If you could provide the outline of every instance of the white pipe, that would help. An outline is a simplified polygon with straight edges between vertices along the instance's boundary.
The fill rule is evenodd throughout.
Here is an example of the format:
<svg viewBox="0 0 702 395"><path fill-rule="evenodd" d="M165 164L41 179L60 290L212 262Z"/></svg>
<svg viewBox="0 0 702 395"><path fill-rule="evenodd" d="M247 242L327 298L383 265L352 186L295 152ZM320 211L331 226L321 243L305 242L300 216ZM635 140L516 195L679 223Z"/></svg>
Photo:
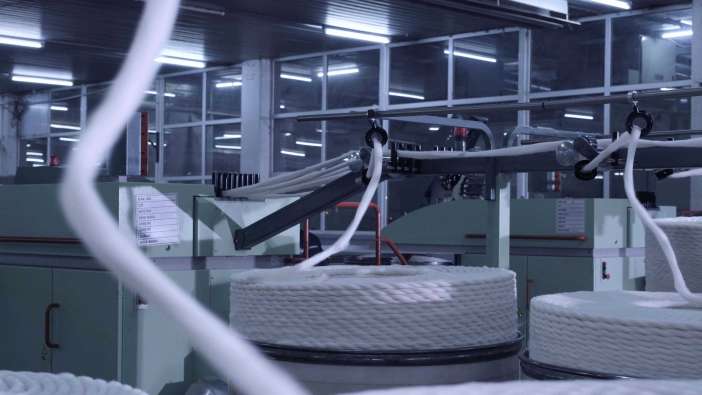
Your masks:
<svg viewBox="0 0 702 395"><path fill-rule="evenodd" d="M702 176L702 169L697 168L699 169L693 169L685 171L672 174L669 178L676 178L674 179L692 177L698 176Z"/></svg>
<svg viewBox="0 0 702 395"><path fill-rule="evenodd" d="M547 142L521 146L474 152L470 151L398 151L398 156L403 158L420 159L428 160L437 159L473 158L513 157L553 151L563 142L561 141Z"/></svg>
<svg viewBox="0 0 702 395"><path fill-rule="evenodd" d="M345 250L348 246L353 235L356 231L367 210L379 184L382 172L383 148L379 141L373 137L373 147L372 156L367 175L370 175L370 181L362 197L353 219L351 223L341 236L330 247L323 251L298 264L297 267L303 270L308 270L335 254Z"/></svg>
<svg viewBox="0 0 702 395"><path fill-rule="evenodd" d="M153 61L160 53L167 42L176 19L179 0L152 0L147 2L129 53L115 81L101 104L88 121L87 130L70 159L60 192L60 199L65 216L73 229L82 240L85 247L125 285L161 309L185 330L191 343L210 364L225 378L232 381L243 392L250 395L278 394L291 395L307 395L306 391L281 370L271 363L254 347L201 305L165 275L128 239L120 232L117 224L95 190L94 183L98 170L96 164L105 161L128 120L140 105L144 91L148 89L158 69L158 65Z"/></svg>
<svg viewBox="0 0 702 395"><path fill-rule="evenodd" d="M625 166L624 179L625 192L630 203L646 228L653 234L661 247L672 272L674 283L674 287L680 296L693 305L702 307L702 294L693 294L689 289L679 268L677 258L669 239L665 233L655 222L648 212L637 199L634 184L634 168L636 149L639 142L641 131L638 126L634 126L631 133L630 141L628 147L628 153Z"/></svg>
<svg viewBox="0 0 702 395"><path fill-rule="evenodd" d="M630 138L628 133L621 136L616 140L607 145L605 149L602 151L592 160L585 166L581 169L585 172L590 172L598 167L600 163L610 157L613 153L626 146Z"/></svg>

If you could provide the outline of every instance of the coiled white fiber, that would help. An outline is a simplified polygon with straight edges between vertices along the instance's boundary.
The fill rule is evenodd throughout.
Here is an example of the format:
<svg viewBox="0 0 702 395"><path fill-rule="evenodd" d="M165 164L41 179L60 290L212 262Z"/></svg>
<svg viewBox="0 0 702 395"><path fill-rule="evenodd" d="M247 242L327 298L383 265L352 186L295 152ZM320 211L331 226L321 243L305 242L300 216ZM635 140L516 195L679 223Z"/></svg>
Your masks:
<svg viewBox="0 0 702 395"><path fill-rule="evenodd" d="M455 349L514 341L518 336L515 278L514 272L502 269L473 267L345 266L328 266L300 272L294 268L253 270L234 275L231 285L231 325L250 339L261 343L330 350L394 351Z"/></svg>
<svg viewBox="0 0 702 395"><path fill-rule="evenodd" d="M666 233L676 254L680 270L691 292L702 293L702 243L702 218L696 217L688 218L673 218L655 219L656 224ZM675 290L671 269L663 252L654 236L651 232L646 232L646 255L645 259L646 269L646 291L670 292Z"/></svg>
<svg viewBox="0 0 702 395"><path fill-rule="evenodd" d="M84 377L77 377L71 374L58 374L27 372L18 372L0 371L0 395L147 395L146 393L114 381L110 382Z"/></svg>

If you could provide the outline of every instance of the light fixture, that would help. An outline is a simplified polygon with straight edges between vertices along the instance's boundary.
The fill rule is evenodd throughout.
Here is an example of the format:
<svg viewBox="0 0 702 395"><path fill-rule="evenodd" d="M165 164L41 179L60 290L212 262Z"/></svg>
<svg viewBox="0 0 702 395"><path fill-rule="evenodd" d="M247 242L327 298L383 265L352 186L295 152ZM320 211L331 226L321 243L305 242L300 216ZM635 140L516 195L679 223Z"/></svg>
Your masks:
<svg viewBox="0 0 702 395"><path fill-rule="evenodd" d="M204 62L195 60L179 58L172 57L166 56L159 56L154 60L159 63L180 66L192 68L205 68L206 64Z"/></svg>
<svg viewBox="0 0 702 395"><path fill-rule="evenodd" d="M693 30L680 30L676 31L672 31L668 32L662 34L661 37L665 39L676 38L690 37L693 36Z"/></svg>
<svg viewBox="0 0 702 395"><path fill-rule="evenodd" d="M0 36L0 44L7 45L26 47L33 48L42 48L43 44L41 41L23 38L14 37L8 36Z"/></svg>
<svg viewBox="0 0 702 395"><path fill-rule="evenodd" d="M312 78L309 77L292 74L285 73L281 73L279 78L285 79L298 81L307 82L312 82Z"/></svg>
<svg viewBox="0 0 702 395"><path fill-rule="evenodd" d="M631 9L631 5L630 3L626 1L616 0L590 0L591 2L609 6L620 9L627 10Z"/></svg>
<svg viewBox="0 0 702 395"><path fill-rule="evenodd" d="M52 128L59 129L74 130L79 131L82 129L78 126L69 125L63 124L50 124L51 129Z"/></svg>
<svg viewBox="0 0 702 395"><path fill-rule="evenodd" d="M376 43L383 44L387 44L391 41L388 37L374 34L360 32L329 27L324 27L325 34L330 36L346 38Z"/></svg>
<svg viewBox="0 0 702 395"><path fill-rule="evenodd" d="M622 176L625 174L622 172L615 172L614 175L617 176Z"/></svg>
<svg viewBox="0 0 702 395"><path fill-rule="evenodd" d="M241 138L241 134L226 133L221 136L218 136L213 139L215 140L222 140L239 139Z"/></svg>
<svg viewBox="0 0 702 395"><path fill-rule="evenodd" d="M68 107L67 106L51 105L50 108L50 110L55 111L59 111L64 112L68 111Z"/></svg>
<svg viewBox="0 0 702 395"><path fill-rule="evenodd" d="M433 127L429 127L429 131L436 132L434 131L439 131L440 129L440 127L438 126L431 126Z"/></svg>
<svg viewBox="0 0 702 395"><path fill-rule="evenodd" d="M41 77L21 75L12 74L11 81L22 82L51 85L62 86L73 86L73 81L67 80L58 79Z"/></svg>
<svg viewBox="0 0 702 395"><path fill-rule="evenodd" d="M661 90L659 91L673 91L674 89L675 88L664 87L659 89Z"/></svg>
<svg viewBox="0 0 702 395"><path fill-rule="evenodd" d="M329 70L328 75L330 77L342 75L354 74L359 73L360 70L357 68L344 68L346 69ZM320 78L324 77L324 72L320 72L316 75Z"/></svg>
<svg viewBox="0 0 702 395"><path fill-rule="evenodd" d="M29 151L25 153L27 154L25 155L30 156L43 156L44 154L40 152Z"/></svg>
<svg viewBox="0 0 702 395"><path fill-rule="evenodd" d="M281 154L290 156L301 157L306 157L306 155L304 152L292 150L281 149L280 152Z"/></svg>
<svg viewBox="0 0 702 395"><path fill-rule="evenodd" d="M319 142L307 140L298 139L300 140L296 140L295 144L298 145L302 146L317 147L322 147L322 144Z"/></svg>
<svg viewBox="0 0 702 395"><path fill-rule="evenodd" d="M39 158L27 157L29 158L25 158L26 163L27 162L40 163L44 163L44 160Z"/></svg>
<svg viewBox="0 0 702 395"><path fill-rule="evenodd" d="M218 88L227 88L240 87L242 86L242 82L236 81L233 81L229 82L220 82L215 84L215 87Z"/></svg>
<svg viewBox="0 0 702 395"><path fill-rule="evenodd" d="M569 113L565 113L564 116L566 118L575 119L586 120L590 120L590 121L594 120L594 116L593 115L581 114Z"/></svg>
<svg viewBox="0 0 702 395"><path fill-rule="evenodd" d="M496 58L486 56L474 53L467 52L454 50L453 53L454 56L459 57L471 59L485 62L494 63L498 62ZM447 48L445 51L444 49L444 54L450 54L450 52Z"/></svg>
<svg viewBox="0 0 702 395"><path fill-rule="evenodd" d="M59 137L59 140L65 142L78 142L79 140L78 138L64 137Z"/></svg>
<svg viewBox="0 0 702 395"><path fill-rule="evenodd" d="M168 97L173 98L177 96L174 93L166 92L164 94L165 97ZM146 94L153 95L157 95L157 92L152 90L148 90L150 91L145 91Z"/></svg>
<svg viewBox="0 0 702 395"><path fill-rule="evenodd" d="M156 134L158 133L157 130L149 129L148 132L150 134Z"/></svg>
<svg viewBox="0 0 702 395"><path fill-rule="evenodd" d="M598 180L603 180L604 178L604 176L600 174L596 175L595 179Z"/></svg>
<svg viewBox="0 0 702 395"><path fill-rule="evenodd" d="M693 24L692 20L686 19L682 19L684 20L680 20L680 24L681 23L688 26L692 26Z"/></svg>
<svg viewBox="0 0 702 395"><path fill-rule="evenodd" d="M241 146L231 145L215 145L215 148L219 149L232 150L241 150Z"/></svg>
<svg viewBox="0 0 702 395"><path fill-rule="evenodd" d="M286 106L282 104L279 106L279 108L284 110L285 108L286 110Z"/></svg>
<svg viewBox="0 0 702 395"><path fill-rule="evenodd" d="M285 137L289 137L293 135L292 134L291 132L285 132L284 135Z"/></svg>
<svg viewBox="0 0 702 395"><path fill-rule="evenodd" d="M418 100L425 100L425 97L420 95L407 93L392 91L391 90L388 94L391 96L406 98Z"/></svg>

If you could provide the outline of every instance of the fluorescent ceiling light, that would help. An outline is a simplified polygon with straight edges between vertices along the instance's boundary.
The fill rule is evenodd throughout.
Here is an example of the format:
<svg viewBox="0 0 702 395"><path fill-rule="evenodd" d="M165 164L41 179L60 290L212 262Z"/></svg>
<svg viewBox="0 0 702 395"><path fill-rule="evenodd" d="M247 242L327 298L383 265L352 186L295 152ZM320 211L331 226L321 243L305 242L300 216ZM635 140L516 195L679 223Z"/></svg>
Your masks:
<svg viewBox="0 0 702 395"><path fill-rule="evenodd" d="M453 55L457 57L467 58L475 60L487 62L492 63L496 63L497 59L495 58L477 54L468 52L454 50ZM447 49L448 50L444 50L444 54L448 54L451 52Z"/></svg>
<svg viewBox="0 0 702 395"><path fill-rule="evenodd" d="M379 35L354 31L338 29L337 28L325 27L325 34L330 36L346 38L370 42L383 44L387 44L391 41L388 37Z"/></svg>
<svg viewBox="0 0 702 395"><path fill-rule="evenodd" d="M177 96L173 93L165 92L164 95L165 97L169 97L172 98ZM148 90L150 91L145 91L146 94L153 95L157 95L157 93L156 91Z"/></svg>
<svg viewBox="0 0 702 395"><path fill-rule="evenodd" d="M278 107L281 109L286 109L286 106L282 104Z"/></svg>
<svg viewBox="0 0 702 395"><path fill-rule="evenodd" d="M27 154L25 155L30 156L43 156L44 154L40 152L29 151L25 153Z"/></svg>
<svg viewBox="0 0 702 395"><path fill-rule="evenodd" d="M234 81L230 82L222 82L216 83L215 87L218 88L229 88L238 87L242 86L242 82L237 81Z"/></svg>
<svg viewBox="0 0 702 395"><path fill-rule="evenodd" d="M221 136L218 136L213 139L218 140L222 140L239 139L241 138L241 134L236 134L226 133Z"/></svg>
<svg viewBox="0 0 702 395"><path fill-rule="evenodd" d="M281 149L280 152L281 154L286 155L298 157L306 157L306 155L304 152L292 150Z"/></svg>
<svg viewBox="0 0 702 395"><path fill-rule="evenodd" d="M59 137L60 142L61 141L68 142L78 142L79 140L78 138L64 137Z"/></svg>
<svg viewBox="0 0 702 395"><path fill-rule="evenodd" d="M160 56L155 59L156 62L164 64L174 65L193 68L205 68L206 64L204 62L200 61L187 59L177 58L165 56Z"/></svg>
<svg viewBox="0 0 702 395"><path fill-rule="evenodd" d="M59 129L63 129L80 131L81 129L80 127L71 125L59 124L50 124L51 129L52 128Z"/></svg>
<svg viewBox="0 0 702 395"><path fill-rule="evenodd" d="M64 112L68 111L68 107L65 106L53 105L51 107L50 105L50 110L55 111L60 111Z"/></svg>
<svg viewBox="0 0 702 395"><path fill-rule="evenodd" d="M330 70L328 73L328 77L343 75L354 74L359 73L360 70L357 68L349 68L345 69ZM320 78L324 76L324 72L320 72L316 75Z"/></svg>
<svg viewBox="0 0 702 395"><path fill-rule="evenodd" d="M44 163L44 160L39 158L35 158L29 157L30 158L25 158L26 163L27 162L40 163Z"/></svg>
<svg viewBox="0 0 702 395"><path fill-rule="evenodd" d="M675 88L663 87L665 88L660 88L660 91L673 91L674 89Z"/></svg>
<svg viewBox="0 0 702 395"><path fill-rule="evenodd" d="M241 146L231 145L215 145L215 148L219 149L232 150L241 150Z"/></svg>
<svg viewBox="0 0 702 395"><path fill-rule="evenodd" d="M6 36L0 36L0 44L18 46L33 48L42 48L43 44L41 41L21 38Z"/></svg>
<svg viewBox="0 0 702 395"><path fill-rule="evenodd" d="M675 38L690 37L693 35L693 30L681 30L677 31L672 31L664 33L663 33L661 37L665 39Z"/></svg>
<svg viewBox="0 0 702 395"><path fill-rule="evenodd" d="M609 6L625 10L627 10L631 9L631 5L629 2L618 0L590 0L591 2Z"/></svg>
<svg viewBox="0 0 702 395"><path fill-rule="evenodd" d="M289 137L292 136L292 133L288 132L285 132L284 135L285 137Z"/></svg>
<svg viewBox="0 0 702 395"><path fill-rule="evenodd" d="M298 81L307 82L312 82L312 78L293 74L281 73L279 78L285 79Z"/></svg>
<svg viewBox="0 0 702 395"><path fill-rule="evenodd" d="M159 133L155 130L150 130L152 129L148 130L148 133L151 134L155 134Z"/></svg>
<svg viewBox="0 0 702 395"><path fill-rule="evenodd" d="M429 127L429 131L439 131L440 129L440 127L436 126L431 126L433 127Z"/></svg>
<svg viewBox="0 0 702 395"><path fill-rule="evenodd" d="M425 100L425 97L420 95L406 93L391 91L388 94L391 96L406 98L420 100Z"/></svg>
<svg viewBox="0 0 702 395"><path fill-rule="evenodd" d="M692 26L693 24L692 20L686 19L682 19L684 20L680 20L680 24L681 23L685 25Z"/></svg>
<svg viewBox="0 0 702 395"><path fill-rule="evenodd" d="M319 142L307 140L296 140L296 145L314 147L322 147L322 144Z"/></svg>
<svg viewBox="0 0 702 395"><path fill-rule="evenodd" d="M585 120L594 120L594 116L593 115L579 114L569 113L565 113L564 116L566 118L576 119Z"/></svg>
<svg viewBox="0 0 702 395"><path fill-rule="evenodd" d="M12 74L12 81L22 82L51 85L64 86L73 86L73 82L68 80L55 79L51 78L38 77L19 75Z"/></svg>

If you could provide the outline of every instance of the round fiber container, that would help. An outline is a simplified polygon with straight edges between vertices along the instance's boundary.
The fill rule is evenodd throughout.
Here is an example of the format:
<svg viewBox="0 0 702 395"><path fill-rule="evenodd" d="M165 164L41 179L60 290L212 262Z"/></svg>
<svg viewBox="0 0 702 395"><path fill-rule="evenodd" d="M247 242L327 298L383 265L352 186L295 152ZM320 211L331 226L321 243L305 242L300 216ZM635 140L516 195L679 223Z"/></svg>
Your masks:
<svg viewBox="0 0 702 395"><path fill-rule="evenodd" d="M0 371L0 394L5 395L147 395L146 393L117 382L108 382L101 380L92 379L87 377L79 377L69 374L58 374L27 372L22 372Z"/></svg>
<svg viewBox="0 0 702 395"><path fill-rule="evenodd" d="M654 379L702 379L702 309L691 307L676 294L669 293L611 291L613 292L577 292L541 296L531 300L529 335L529 354L522 362L524 374L532 374L536 378L618 378L628 377ZM540 374L534 375L534 367L539 368L539 364L543 368ZM570 374L563 377L557 377L558 371Z"/></svg>
<svg viewBox="0 0 702 395"><path fill-rule="evenodd" d="M257 343L265 353L277 361L317 395L403 386L452 384L473 381L495 381L516 379L518 375L517 355L521 347L517 324L515 274L506 270L486 268L429 266L387 266L383 267L329 266L306 271L293 268L248 271L233 276L231 294L231 324L251 340Z"/></svg>
<svg viewBox="0 0 702 395"><path fill-rule="evenodd" d="M655 221L667 235L677 256L679 266L689 288L694 293L702 293L702 218L664 218ZM671 270L655 237L647 230L646 237L646 290L657 292L674 292L674 287Z"/></svg>

